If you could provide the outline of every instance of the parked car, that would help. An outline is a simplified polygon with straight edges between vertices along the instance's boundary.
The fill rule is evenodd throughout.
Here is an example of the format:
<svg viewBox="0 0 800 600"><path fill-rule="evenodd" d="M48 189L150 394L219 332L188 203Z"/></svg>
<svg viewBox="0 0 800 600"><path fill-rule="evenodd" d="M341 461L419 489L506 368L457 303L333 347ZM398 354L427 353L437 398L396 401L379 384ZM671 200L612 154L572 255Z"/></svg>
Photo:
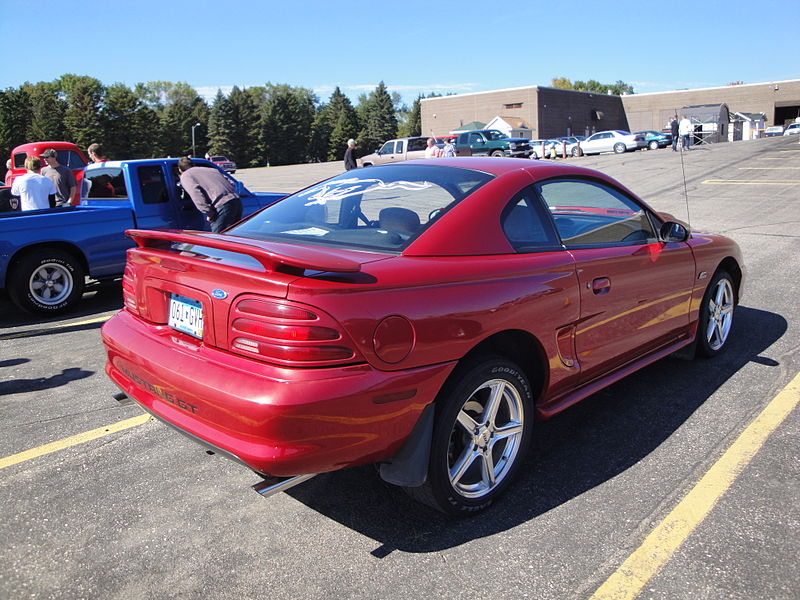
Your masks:
<svg viewBox="0 0 800 600"><path fill-rule="evenodd" d="M88 164L88 160L81 150L74 143L62 141L43 141L26 143L15 147L11 153L11 164L12 180L26 173L24 163L27 156L40 156L45 150L52 149L56 150L56 158L59 163L71 169L76 179L77 185L76 193L72 200L73 205L78 204L80 187L83 174L83 169ZM48 166L42 158L42 167Z"/></svg>
<svg viewBox="0 0 800 600"><path fill-rule="evenodd" d="M237 166L235 162L231 161L224 156L219 155L215 156L211 156L209 160L225 171L232 174L236 172Z"/></svg>
<svg viewBox="0 0 800 600"><path fill-rule="evenodd" d="M536 159L549 158L551 155L551 149L555 147L558 154L560 156L561 145L554 140L548 139L537 139L529 141L531 153L529 158Z"/></svg>
<svg viewBox="0 0 800 600"><path fill-rule="evenodd" d="M413 159L424 158L428 138L418 136L390 140L384 143L382 147L371 154L365 156L360 159L363 167L373 166L396 162L400 162Z"/></svg>
<svg viewBox="0 0 800 600"><path fill-rule="evenodd" d="M587 138L580 146L583 154L598 154L604 152L614 152L618 154L639 149L646 147L645 137L642 135L632 134L626 131L616 130L598 132Z"/></svg>
<svg viewBox="0 0 800 600"><path fill-rule="evenodd" d="M550 417L630 373L679 350L712 357L725 349L746 273L737 244L721 235L690 232L689 227L655 211L617 181L601 173L561 163L483 158L442 158L349 171L293 194L232 227L224 234L129 230L137 247L129 251L123 286L124 309L101 328L110 379L146 410L205 445L246 465L266 480L256 488L264 494L286 489L316 474L367 463L378 463L381 477L444 513L469 516L493 503L525 463L535 417ZM172 467L181 473L179 452Z"/></svg>
<svg viewBox="0 0 800 600"><path fill-rule="evenodd" d="M575 157L580 156L583 154L580 148L580 144L586 140L586 136L563 136L555 139L560 142L566 141L567 144L566 149L568 155Z"/></svg>
<svg viewBox="0 0 800 600"><path fill-rule="evenodd" d="M774 125L766 128L764 132L765 137L781 136L784 132L784 127L781 125Z"/></svg>
<svg viewBox="0 0 800 600"><path fill-rule="evenodd" d="M527 158L531 156L532 152L530 140L522 138L511 138L498 130L476 130L460 133L456 142L457 156L482 156Z"/></svg>
<svg viewBox="0 0 800 600"><path fill-rule="evenodd" d="M787 126L782 135L795 135L800 134L800 123L792 123Z"/></svg>
<svg viewBox="0 0 800 600"><path fill-rule="evenodd" d="M7 206L9 211L0 212L0 286L17 306L31 313L52 314L67 311L79 302L83 294L86 276L99 280L119 278L123 274L126 250L134 244L123 233L133 227L152 229L205 229L205 219L179 185L176 159L147 159L126 161L109 161L87 165L82 183L80 205L18 212L18 202L0 187L0 211ZM242 200L244 216L281 198L284 194L251 193L241 182L231 178ZM197 168L218 168L205 160L194 159Z"/></svg>
<svg viewBox="0 0 800 600"><path fill-rule="evenodd" d="M644 131L635 132L634 135L644 136L646 145L650 150L654 150L672 145L672 134L653 130L648 130Z"/></svg>

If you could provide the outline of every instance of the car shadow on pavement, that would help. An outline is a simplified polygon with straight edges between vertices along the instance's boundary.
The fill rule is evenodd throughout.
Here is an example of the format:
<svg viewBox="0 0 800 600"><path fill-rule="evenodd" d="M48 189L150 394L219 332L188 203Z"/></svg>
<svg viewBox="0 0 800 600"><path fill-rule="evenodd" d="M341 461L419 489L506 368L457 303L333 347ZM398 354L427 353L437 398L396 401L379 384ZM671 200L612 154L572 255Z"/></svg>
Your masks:
<svg viewBox="0 0 800 600"><path fill-rule="evenodd" d="M12 303L6 293L0 294L0 329L6 327L17 327L53 323L68 320L76 320L112 310L119 310L123 308L121 281L117 280L108 282L96 282L89 285L83 297L74 310L53 316L43 315L32 315L20 309Z"/></svg>
<svg viewBox="0 0 800 600"><path fill-rule="evenodd" d="M788 324L782 316L762 310L739 306L728 347L713 360L699 359L691 361L666 358L590 397L553 418L535 423L533 446L520 474L507 491L492 507L476 516L461 520L451 519L413 501L400 490L381 481L373 465L320 475L285 493L324 515L380 543L372 554L381 559L396 549L406 552L428 552L442 550L507 530L537 517L618 475L648 455L667 439L724 383L750 362L779 367L778 362L758 356L786 333Z"/></svg>

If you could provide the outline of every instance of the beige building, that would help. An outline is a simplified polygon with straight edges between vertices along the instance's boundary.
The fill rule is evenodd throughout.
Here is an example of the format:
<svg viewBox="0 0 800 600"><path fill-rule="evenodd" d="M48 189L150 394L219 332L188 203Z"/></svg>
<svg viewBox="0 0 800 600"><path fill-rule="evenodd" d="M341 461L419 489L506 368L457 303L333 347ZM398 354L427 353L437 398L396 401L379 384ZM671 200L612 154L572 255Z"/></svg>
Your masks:
<svg viewBox="0 0 800 600"><path fill-rule="evenodd" d="M490 122L498 116L509 123L524 122L531 130L531 139L556 137L566 135L587 135L599 130L618 129L633 131L665 128L671 116L684 107L709 104L726 104L731 113L765 113L767 125L788 123L800 116L800 79L752 84L618 96L534 86L423 99L421 103L422 135L444 136L472 121Z"/></svg>

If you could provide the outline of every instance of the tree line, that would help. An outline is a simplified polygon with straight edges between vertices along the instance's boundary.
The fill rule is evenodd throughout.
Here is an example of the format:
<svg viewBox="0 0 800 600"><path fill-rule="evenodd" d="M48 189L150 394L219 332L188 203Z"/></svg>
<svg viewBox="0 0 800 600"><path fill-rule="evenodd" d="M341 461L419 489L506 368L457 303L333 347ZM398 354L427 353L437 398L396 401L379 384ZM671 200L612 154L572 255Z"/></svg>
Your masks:
<svg viewBox="0 0 800 600"><path fill-rule="evenodd" d="M325 103L307 88L272 83L246 88L234 87L227 96L220 91L209 105L188 83L157 81L137 84L132 88L120 83L105 85L94 77L66 74L51 82L25 83L17 88L0 89L0 156L8 157L15 146L32 141L63 140L72 142L84 149L97 141L110 159L126 159L192 155L194 133L194 155L222 154L244 167L342 160L348 138L355 138L359 155L371 152L385 141L394 137L421 135L420 96L408 108L397 93L390 94L382 80L370 94L361 94L355 106L337 87Z"/></svg>

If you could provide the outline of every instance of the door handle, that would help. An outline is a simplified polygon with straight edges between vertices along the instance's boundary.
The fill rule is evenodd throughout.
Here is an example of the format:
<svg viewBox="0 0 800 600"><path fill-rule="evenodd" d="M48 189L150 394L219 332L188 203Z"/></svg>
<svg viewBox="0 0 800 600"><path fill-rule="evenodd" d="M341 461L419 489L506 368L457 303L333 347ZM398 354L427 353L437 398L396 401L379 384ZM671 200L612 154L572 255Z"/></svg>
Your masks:
<svg viewBox="0 0 800 600"><path fill-rule="evenodd" d="M610 279L605 277L593 279L591 283L586 286L590 288L595 295L604 295L610 291L611 287Z"/></svg>

